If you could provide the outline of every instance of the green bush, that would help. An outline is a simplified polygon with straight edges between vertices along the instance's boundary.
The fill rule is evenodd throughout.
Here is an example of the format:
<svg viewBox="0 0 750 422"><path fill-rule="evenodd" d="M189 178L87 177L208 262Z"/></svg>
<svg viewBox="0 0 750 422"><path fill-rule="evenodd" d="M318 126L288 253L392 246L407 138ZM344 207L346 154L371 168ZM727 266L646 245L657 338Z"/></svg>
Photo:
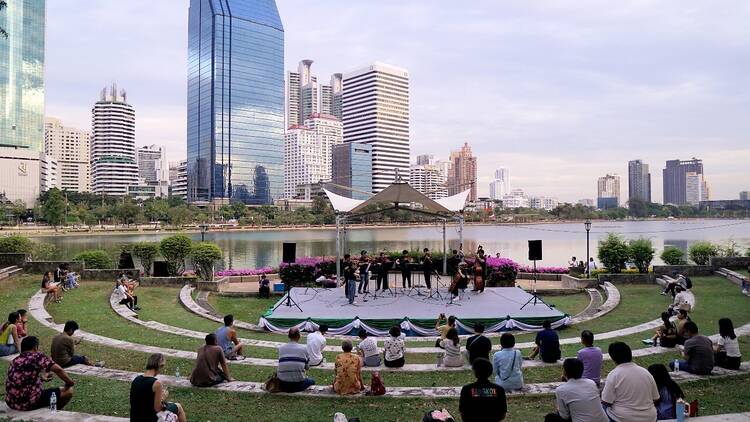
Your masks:
<svg viewBox="0 0 750 422"><path fill-rule="evenodd" d="M184 271L185 264L185 260L191 253L193 244L191 239L184 235L174 235L163 239L160 243L159 248L162 256L167 260L169 272L172 277L180 274Z"/></svg>
<svg viewBox="0 0 750 422"><path fill-rule="evenodd" d="M54 244L41 242L33 242L33 246L31 254L33 260L45 261L49 261L54 260L59 258L59 250Z"/></svg>
<svg viewBox="0 0 750 422"><path fill-rule="evenodd" d="M750 248L748 248L745 254L745 256L750 257Z"/></svg>
<svg viewBox="0 0 750 422"><path fill-rule="evenodd" d="M132 255L139 260L144 270L144 272L147 276L151 275L151 271L154 259L159 253L159 244L152 242L140 242L132 245Z"/></svg>
<svg viewBox="0 0 750 422"><path fill-rule="evenodd" d="M673 246L666 246L662 252L660 256L662 261L667 265L681 265L685 264L685 252L681 249L677 247Z"/></svg>
<svg viewBox="0 0 750 422"><path fill-rule="evenodd" d="M711 257L718 256L720 253L720 249L715 245L709 242L697 242L689 247L689 255L690 259L698 265L708 265Z"/></svg>
<svg viewBox="0 0 750 422"><path fill-rule="evenodd" d="M610 232L604 240L599 241L598 257L603 266L611 273L621 273L625 267L630 255L628 246L621 236Z"/></svg>
<svg viewBox="0 0 750 422"><path fill-rule="evenodd" d="M34 244L30 239L24 236L16 235L0 238L0 253L21 253L30 254L33 252Z"/></svg>
<svg viewBox="0 0 750 422"><path fill-rule="evenodd" d="M636 240L631 240L628 247L629 253L629 258L638 269L638 272L643 273L647 273L650 265L655 253L651 240L645 238L641 238Z"/></svg>
<svg viewBox="0 0 750 422"><path fill-rule="evenodd" d="M105 250L88 250L79 253L73 257L73 261L83 261L87 269L113 269L113 260Z"/></svg>
<svg viewBox="0 0 750 422"><path fill-rule="evenodd" d="M207 242L202 242L194 245L190 256L195 266L197 275L204 280L209 281L213 280L214 270L215 263L223 258L223 251L215 244Z"/></svg>

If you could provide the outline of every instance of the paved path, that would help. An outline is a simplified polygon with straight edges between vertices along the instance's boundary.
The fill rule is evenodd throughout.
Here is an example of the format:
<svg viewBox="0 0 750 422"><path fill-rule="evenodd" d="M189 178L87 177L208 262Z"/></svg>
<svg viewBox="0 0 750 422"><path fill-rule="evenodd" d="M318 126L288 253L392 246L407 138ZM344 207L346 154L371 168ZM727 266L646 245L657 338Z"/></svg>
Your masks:
<svg viewBox="0 0 750 422"><path fill-rule="evenodd" d="M48 408L46 408L23 412L9 409L3 401L0 405L0 419L7 419L11 421L18 422L24 421L45 422L49 421L60 422L128 422L130 418L124 418L99 415L94 415L82 413L63 411L59 411L55 414L51 414Z"/></svg>
<svg viewBox="0 0 750 422"><path fill-rule="evenodd" d="M705 416L690 418L686 419L687 421L694 422L746 422L750 421L750 411L745 413L725 414L721 415ZM676 422L675 418L664 422Z"/></svg>

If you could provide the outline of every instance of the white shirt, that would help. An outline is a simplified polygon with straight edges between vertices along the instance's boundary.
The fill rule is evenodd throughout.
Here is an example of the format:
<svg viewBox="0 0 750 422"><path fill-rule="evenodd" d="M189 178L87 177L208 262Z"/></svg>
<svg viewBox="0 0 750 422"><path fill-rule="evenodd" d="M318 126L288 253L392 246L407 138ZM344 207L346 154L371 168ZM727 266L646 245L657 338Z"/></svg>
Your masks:
<svg viewBox="0 0 750 422"><path fill-rule="evenodd" d="M572 379L568 381L556 388L555 392L559 415L565 419L569 419L573 422L608 422L609 420L605 414L602 407L598 388L592 380L584 378L579 379Z"/></svg>
<svg viewBox="0 0 750 422"><path fill-rule="evenodd" d="M732 339L728 337L719 337L718 342L719 347L720 345L720 350L725 351L728 357L734 357L738 358L742 356L741 355L738 338Z"/></svg>
<svg viewBox="0 0 750 422"><path fill-rule="evenodd" d="M363 353L364 357L367 357L375 355L379 353L376 341L374 337L368 337L359 343L358 348Z"/></svg>
<svg viewBox="0 0 750 422"><path fill-rule="evenodd" d="M607 414L614 420L618 422L655 422L657 415L656 408L653 403L661 397L655 382L649 371L631 362L619 365L608 374L602 394L602 401L611 403L611 407L607 410Z"/></svg>
<svg viewBox="0 0 750 422"><path fill-rule="evenodd" d="M327 341L325 337L318 331L309 334L306 341L307 351L309 359L311 365L318 365L323 361L323 357L322 353L326 345Z"/></svg>

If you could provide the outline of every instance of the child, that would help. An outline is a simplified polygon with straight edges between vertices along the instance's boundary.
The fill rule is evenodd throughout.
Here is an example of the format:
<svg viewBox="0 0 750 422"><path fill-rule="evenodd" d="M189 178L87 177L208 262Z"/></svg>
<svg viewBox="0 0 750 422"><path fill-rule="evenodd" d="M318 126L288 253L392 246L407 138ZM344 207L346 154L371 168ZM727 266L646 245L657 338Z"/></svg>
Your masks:
<svg viewBox="0 0 750 422"><path fill-rule="evenodd" d="M65 289L67 290L80 287L78 282L79 276L74 272L67 272L65 278Z"/></svg>

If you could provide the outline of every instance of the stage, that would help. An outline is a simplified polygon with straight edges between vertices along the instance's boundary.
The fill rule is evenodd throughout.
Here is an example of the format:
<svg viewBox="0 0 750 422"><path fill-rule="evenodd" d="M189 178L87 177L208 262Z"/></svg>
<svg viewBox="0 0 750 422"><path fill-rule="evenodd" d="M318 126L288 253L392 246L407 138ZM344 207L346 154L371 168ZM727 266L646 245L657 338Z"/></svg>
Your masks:
<svg viewBox="0 0 750 422"><path fill-rule="evenodd" d="M391 326L399 323L408 336L434 336L438 332L434 329L436 317L441 313L457 316L460 334L471 334L473 324L479 320L486 326L486 332L514 330L538 330L545 319L552 321L554 327L565 326L570 319L567 315L540 302L523 305L533 298L531 294L517 287L486 288L483 293L466 292L459 301L449 304L451 295L444 289L440 289L441 298L427 298L427 289L421 290L422 296L418 295L416 290L404 290L400 288L378 293L378 297L358 295L354 305L349 305L342 288L329 289L291 288L290 297L300 306L286 306L286 297L282 298L275 310L271 309L261 318L260 324L270 331L282 333L293 325L305 331L311 331L322 323L328 324L330 334L355 334L359 328L365 328L371 335L385 336Z"/></svg>

